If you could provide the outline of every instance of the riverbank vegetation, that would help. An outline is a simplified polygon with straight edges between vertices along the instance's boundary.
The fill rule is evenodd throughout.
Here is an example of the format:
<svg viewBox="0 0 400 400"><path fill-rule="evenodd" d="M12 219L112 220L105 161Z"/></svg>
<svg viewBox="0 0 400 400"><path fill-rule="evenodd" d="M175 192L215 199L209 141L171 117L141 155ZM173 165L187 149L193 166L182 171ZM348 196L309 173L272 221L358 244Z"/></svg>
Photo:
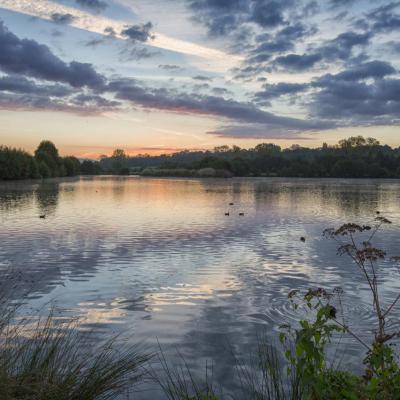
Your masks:
<svg viewBox="0 0 400 400"><path fill-rule="evenodd" d="M236 361L236 378L239 388L234 394L225 395L212 383L212 369L206 368L205 380L199 381L182 358L182 366L170 365L160 350L157 363L149 365L150 355L136 347L115 350L115 339L97 346L90 335L85 337L78 329L78 324L57 319L54 314L33 324L29 319L16 319L15 308L6 301L7 296L0 297L0 398L7 400L94 400L113 399L145 378L154 381L168 400L212 400L237 399L264 400L398 400L400 396L400 376L399 353L396 347L400 333L398 326L390 321L391 316L400 301L400 294L396 294L390 302L384 303L381 296L386 270L390 264L400 262L400 257L386 255L385 251L373 246L375 237L383 227L392 223L378 213L372 224L347 223L336 229L326 229L323 234L325 238L336 241L338 255L349 257L352 262L351 267L357 268L370 296L370 312L376 320L367 331L357 332L357 321L347 322L342 305L342 297L346 295L341 289L312 288L302 294L294 288L288 295L288 301L301 317L295 325L282 324L275 344L261 338L251 364ZM360 374L348 369L344 352L341 364L331 357L339 357L337 351L331 352L332 348L338 345L343 337L351 338L365 350ZM237 360L244 360L243 355L238 355Z"/></svg>
<svg viewBox="0 0 400 400"><path fill-rule="evenodd" d="M375 139L358 136L341 140L337 145L329 146L324 143L320 148L310 148L293 145L289 148L284 149L272 143L262 143L250 149L243 149L237 146L220 146L211 151L184 151L156 156L145 155L129 156L121 149L116 149L110 157L101 156L100 161L86 160L78 160L75 156L60 157L54 144L48 141L42 141L33 156L22 150L0 145L0 180L45 178L84 175L112 174L117 175L136 175L162 177L214 177L227 178L235 176L242 177L262 176L266 177L371 178L400 178L400 148L394 149L387 145L382 145Z"/></svg>
<svg viewBox="0 0 400 400"><path fill-rule="evenodd" d="M206 176L225 177L236 176L322 177L355 178L400 178L400 148L394 149L387 145L382 145L376 139L357 136L342 140L337 145L331 146L324 144L318 148L310 148L294 145L289 148L285 149L271 143L262 143L250 149L243 149L237 146L220 146L211 151L183 151L169 155L165 154L159 156L141 155L130 157L121 149L115 151L111 157L102 157L100 163L101 169L112 173L139 174L150 176L202 176L204 170Z"/></svg>
<svg viewBox="0 0 400 400"><path fill-rule="evenodd" d="M32 155L23 150L4 146L0 146L0 180L38 179L42 178L69 177L85 174L93 175L101 172L98 162L87 160L82 162L74 156L60 157L58 150L52 142L45 140L40 143L38 147Z"/></svg>

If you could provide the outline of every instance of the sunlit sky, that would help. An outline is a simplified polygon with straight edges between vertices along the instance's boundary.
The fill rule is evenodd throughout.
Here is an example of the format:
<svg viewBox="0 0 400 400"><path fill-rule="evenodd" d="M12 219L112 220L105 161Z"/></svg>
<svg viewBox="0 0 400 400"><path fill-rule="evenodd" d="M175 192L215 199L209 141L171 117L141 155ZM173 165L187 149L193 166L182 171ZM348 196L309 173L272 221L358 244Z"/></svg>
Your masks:
<svg viewBox="0 0 400 400"><path fill-rule="evenodd" d="M153 154L168 153L183 149L208 149L224 144L251 147L260 142L273 142L285 147L295 143L311 147L320 146L322 142L335 143L341 138L358 134L375 137L395 147L400 146L400 2L350 0L93 0L0 0L0 144L21 147L31 152L43 138L54 141L61 153L92 158L111 153L114 148L124 148L129 154L148 153Z"/></svg>

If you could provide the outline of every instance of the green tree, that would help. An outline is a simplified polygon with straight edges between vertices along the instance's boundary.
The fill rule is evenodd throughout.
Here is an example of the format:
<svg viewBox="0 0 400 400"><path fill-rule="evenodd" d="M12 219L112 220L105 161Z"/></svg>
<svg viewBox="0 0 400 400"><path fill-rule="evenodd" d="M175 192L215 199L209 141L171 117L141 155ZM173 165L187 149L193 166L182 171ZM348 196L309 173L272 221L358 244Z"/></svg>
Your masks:
<svg viewBox="0 0 400 400"><path fill-rule="evenodd" d="M59 156L58 151L55 145L50 141L44 139L39 145L35 152L35 157L39 164L45 163L49 170L51 177L63 176L63 171L64 173L63 167L62 160Z"/></svg>
<svg viewBox="0 0 400 400"><path fill-rule="evenodd" d="M79 175L81 166L80 162L77 158L72 156L68 156L63 158L63 162L65 170L66 176L74 176Z"/></svg>

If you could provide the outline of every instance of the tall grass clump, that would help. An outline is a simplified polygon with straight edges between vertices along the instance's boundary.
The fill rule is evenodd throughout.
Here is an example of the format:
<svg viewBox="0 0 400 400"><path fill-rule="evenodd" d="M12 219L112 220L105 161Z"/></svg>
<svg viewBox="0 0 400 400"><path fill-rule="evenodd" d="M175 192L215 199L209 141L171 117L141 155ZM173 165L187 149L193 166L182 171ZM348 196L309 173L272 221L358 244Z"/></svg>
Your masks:
<svg viewBox="0 0 400 400"><path fill-rule="evenodd" d="M141 351L138 347L116 347L116 337L104 343L97 343L92 334L83 332L79 329L79 321L70 320L62 322L53 313L32 323L27 319L18 319L16 309L3 299L0 308L0 399L5 400L99 400L114 399L120 394L131 388L142 379L144 372L143 366L148 362L150 355Z"/></svg>

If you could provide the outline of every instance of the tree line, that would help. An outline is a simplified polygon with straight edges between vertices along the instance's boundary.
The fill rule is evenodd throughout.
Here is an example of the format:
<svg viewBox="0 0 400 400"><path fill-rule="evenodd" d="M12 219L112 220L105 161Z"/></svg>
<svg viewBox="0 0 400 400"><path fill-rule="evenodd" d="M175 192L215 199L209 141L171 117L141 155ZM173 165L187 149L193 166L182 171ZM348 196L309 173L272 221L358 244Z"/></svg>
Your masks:
<svg viewBox="0 0 400 400"><path fill-rule="evenodd" d="M73 156L61 157L55 145L51 141L43 140L32 155L23 150L5 146L0 146L0 180L36 179L56 177L75 176L82 174L100 174L101 170L98 162L87 160L81 163L79 159Z"/></svg>
<svg viewBox="0 0 400 400"><path fill-rule="evenodd" d="M129 158L122 149L115 150L111 157L103 157L100 162L101 168L107 172L123 174L136 173L173 176L175 171L178 176L199 176L198 171L211 170L217 171L215 176L227 176L227 172L234 176L316 177L361 178L400 178L400 148L394 149L387 145L383 145L374 138L365 138L360 135L341 140L336 145L330 146L325 143L320 148L309 148L298 145L293 145L289 148L283 149L274 143L262 143L250 149L243 149L238 146L220 146L211 151L183 151L168 155L164 154L159 156L141 155Z"/></svg>

